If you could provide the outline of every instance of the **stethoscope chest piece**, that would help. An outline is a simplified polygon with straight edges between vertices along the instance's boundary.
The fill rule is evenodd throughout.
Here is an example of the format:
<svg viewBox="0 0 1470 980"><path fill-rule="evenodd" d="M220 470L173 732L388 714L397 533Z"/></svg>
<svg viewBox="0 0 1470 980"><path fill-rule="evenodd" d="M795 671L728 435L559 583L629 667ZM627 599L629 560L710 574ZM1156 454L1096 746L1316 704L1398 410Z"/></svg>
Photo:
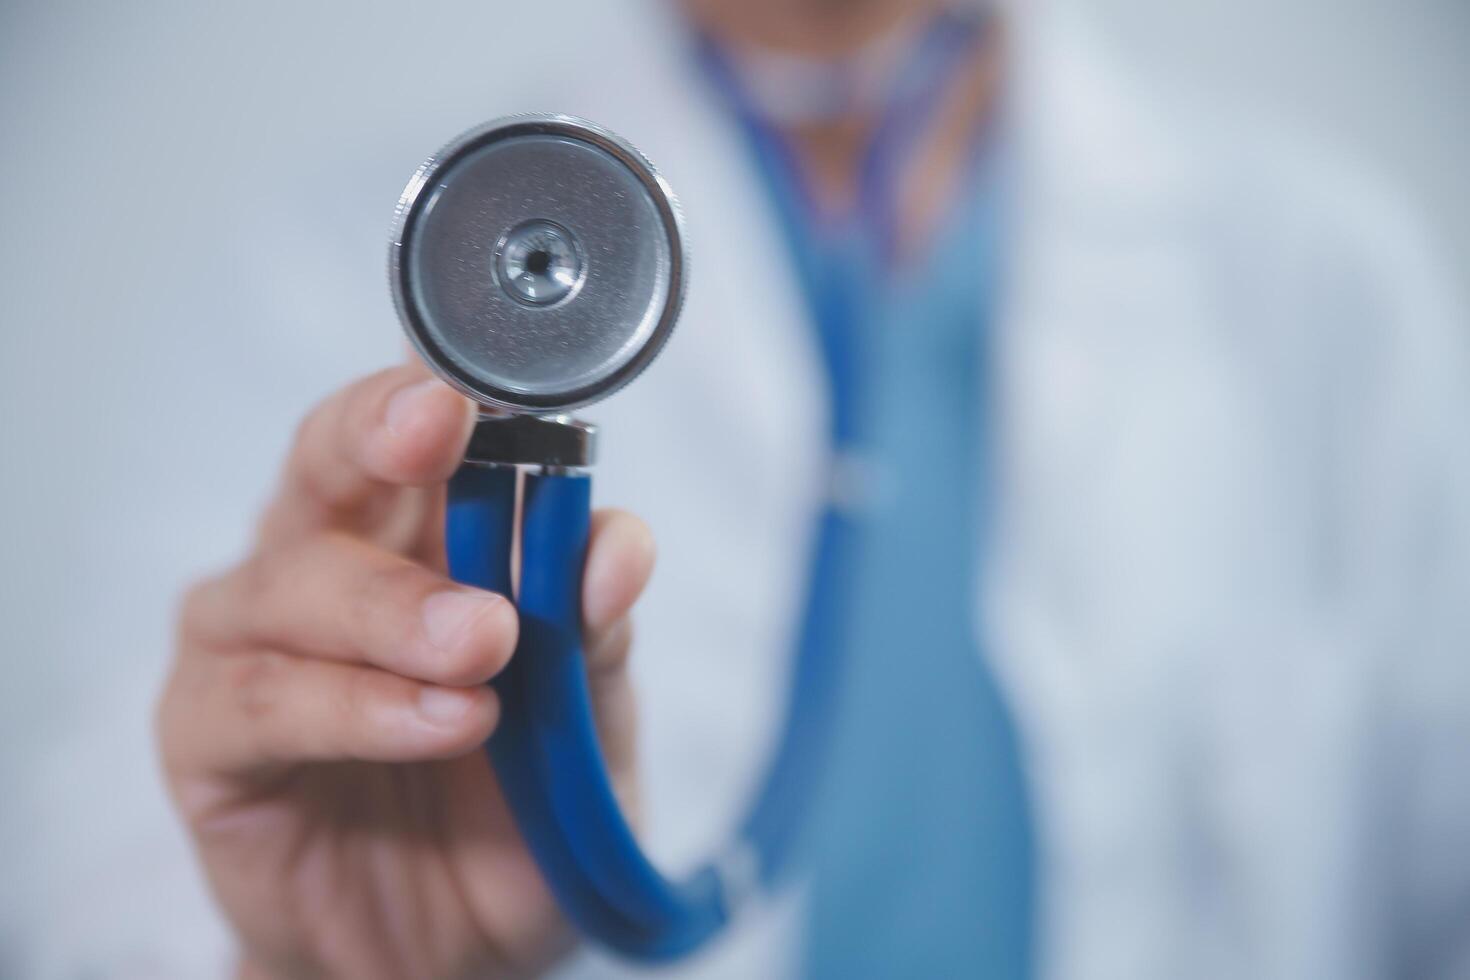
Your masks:
<svg viewBox="0 0 1470 980"><path fill-rule="evenodd" d="M561 412L600 399L630 381L657 356L677 320L686 275L680 213L669 187L635 148L598 126L564 115L527 115L499 120L460 136L419 168L400 199L390 253L390 280L400 319L419 353L445 380L490 409L540 414Z"/></svg>

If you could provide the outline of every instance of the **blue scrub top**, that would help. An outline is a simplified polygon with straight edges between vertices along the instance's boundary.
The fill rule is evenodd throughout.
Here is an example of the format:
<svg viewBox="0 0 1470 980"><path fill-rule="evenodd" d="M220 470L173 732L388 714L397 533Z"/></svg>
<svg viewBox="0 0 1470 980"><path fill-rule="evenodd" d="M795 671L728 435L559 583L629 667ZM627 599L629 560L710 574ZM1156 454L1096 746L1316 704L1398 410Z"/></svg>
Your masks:
<svg viewBox="0 0 1470 980"><path fill-rule="evenodd" d="M857 527L844 674L834 747L811 843L814 868L805 974L812 977L882 976L1020 978L1030 975L1034 864L1028 799L1013 720L975 638L975 556L984 531L987 492L984 417L989 309L982 289L994 259L995 186L983 179L963 189L963 200L914 264L889 274L855 277L851 287L862 297L850 327L865 334L867 354L860 372L857 443L871 483Z"/></svg>
<svg viewBox="0 0 1470 980"><path fill-rule="evenodd" d="M818 220L784 139L741 99L737 79L706 41L705 64L744 127L788 242L825 355L833 401L832 455L862 477L841 516L840 562L816 562L804 635L841 643L842 676L835 728L806 845L812 876L803 975L816 978L927 977L1025 978L1034 972L1035 856L1030 804L1015 724L976 638L976 563L989 511L988 348L1001 253L1006 159L994 125L978 128L973 156L938 229L907 257L893 255L893 178L923 120L922 104L935 102L948 77L942 62L961 50L969 24L939 21L899 85L906 97L879 126L862 173L860 205L841 221Z"/></svg>

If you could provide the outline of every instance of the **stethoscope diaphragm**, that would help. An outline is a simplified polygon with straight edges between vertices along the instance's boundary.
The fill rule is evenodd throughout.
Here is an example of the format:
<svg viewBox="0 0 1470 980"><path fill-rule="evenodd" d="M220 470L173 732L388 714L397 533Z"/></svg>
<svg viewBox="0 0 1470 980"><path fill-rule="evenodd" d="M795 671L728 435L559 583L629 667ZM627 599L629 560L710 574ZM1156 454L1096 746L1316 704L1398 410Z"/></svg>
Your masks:
<svg viewBox="0 0 1470 980"><path fill-rule="evenodd" d="M506 411L543 414L563 411L606 397L636 376L657 355L677 320L686 277L681 217L671 190L635 148L600 127L566 115L525 115L498 120L460 136L420 167L400 199L390 251L390 280L399 315L414 346L438 374L482 405Z"/></svg>

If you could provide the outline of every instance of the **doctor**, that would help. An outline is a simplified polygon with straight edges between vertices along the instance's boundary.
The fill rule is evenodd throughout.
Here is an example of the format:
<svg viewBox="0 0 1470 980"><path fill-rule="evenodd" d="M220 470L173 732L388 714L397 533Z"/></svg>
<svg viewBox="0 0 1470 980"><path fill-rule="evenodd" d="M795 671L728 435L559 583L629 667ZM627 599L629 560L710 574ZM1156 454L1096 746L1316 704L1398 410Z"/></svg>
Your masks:
<svg viewBox="0 0 1470 980"><path fill-rule="evenodd" d="M627 76L582 93L539 78L529 88L627 134L664 167L691 212L696 282L682 333L649 375L597 416L612 437L600 484L655 526L669 566L639 649L686 676L691 716L710 703L726 665L814 630L841 643L849 663L835 745L809 841L811 877L789 929L753 926L767 967L805 976L1454 976L1470 962L1460 917L1470 897L1470 789L1456 774L1470 741L1468 458L1463 437L1462 326L1411 231L1372 190L1303 159L1162 124L1058 8L686 0L679 18L587 12L580 27ZM250 556L190 591L158 730L170 786L251 977L521 975L549 970L573 943L513 830L476 746L493 730L498 706L483 682L506 664L518 628L509 603L447 582L439 546L443 483L461 454L472 415L464 401L412 366L387 369L330 397L303 422ZM653 569L653 534L631 513L604 510L594 526L583 595L591 672L606 751L628 805L637 805L628 615ZM840 568L810 561L827 514L855 528Z"/></svg>

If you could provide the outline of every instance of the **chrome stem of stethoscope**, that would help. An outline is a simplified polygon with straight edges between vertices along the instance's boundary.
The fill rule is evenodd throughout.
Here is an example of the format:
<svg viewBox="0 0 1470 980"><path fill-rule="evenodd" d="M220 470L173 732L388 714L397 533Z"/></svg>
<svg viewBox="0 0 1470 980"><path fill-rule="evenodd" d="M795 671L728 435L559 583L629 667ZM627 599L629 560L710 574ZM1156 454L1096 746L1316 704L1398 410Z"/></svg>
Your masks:
<svg viewBox="0 0 1470 980"><path fill-rule="evenodd" d="M471 465L528 466L551 472L580 471L592 466L596 458L597 426L565 415L506 415L482 413L478 417L465 452L464 462Z"/></svg>

